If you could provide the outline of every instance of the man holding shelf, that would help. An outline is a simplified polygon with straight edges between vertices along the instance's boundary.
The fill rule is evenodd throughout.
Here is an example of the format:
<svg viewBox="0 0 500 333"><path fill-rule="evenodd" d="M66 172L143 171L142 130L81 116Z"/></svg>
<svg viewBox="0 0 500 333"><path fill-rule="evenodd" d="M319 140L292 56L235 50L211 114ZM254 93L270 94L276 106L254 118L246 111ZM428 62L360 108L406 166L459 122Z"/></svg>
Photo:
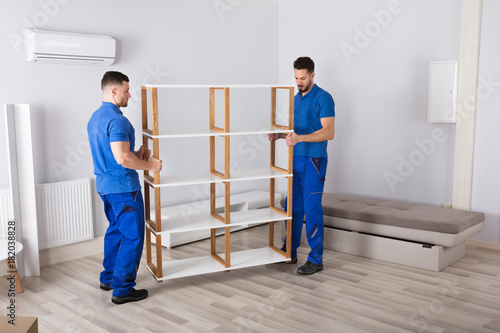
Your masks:
<svg viewBox="0 0 500 333"><path fill-rule="evenodd" d="M291 259L290 263L294 264L298 262L297 253L300 242L303 223L305 214L307 240L311 249L305 264L297 269L297 274L310 275L323 269L322 257L323 253L324 229L322 199L328 160L327 149L327 143L334 138L335 105L332 96L314 83L314 61L308 57L300 57L294 61L294 72L298 91L294 99L294 133L269 134L269 140L286 139L287 146L293 146L293 184L292 217ZM286 252L286 238L282 250Z"/></svg>
<svg viewBox="0 0 500 333"><path fill-rule="evenodd" d="M149 296L146 289L134 290L136 276L143 250L145 223L143 199L138 174L135 170L147 170L153 172L159 172L162 168L162 160L150 158L151 152L147 149L147 145L142 145L138 151L134 151L135 139L135 131L131 123L123 114L119 108L127 107L130 96L129 78L120 72L108 71L104 75L101 81L101 87L104 99L100 108L94 112L87 126L88 135L94 166L94 172L96 176L96 189L103 201L105 213L109 223L105 236L103 270L100 275L100 288L104 290L113 290L112 303L119 304L141 300Z"/></svg>

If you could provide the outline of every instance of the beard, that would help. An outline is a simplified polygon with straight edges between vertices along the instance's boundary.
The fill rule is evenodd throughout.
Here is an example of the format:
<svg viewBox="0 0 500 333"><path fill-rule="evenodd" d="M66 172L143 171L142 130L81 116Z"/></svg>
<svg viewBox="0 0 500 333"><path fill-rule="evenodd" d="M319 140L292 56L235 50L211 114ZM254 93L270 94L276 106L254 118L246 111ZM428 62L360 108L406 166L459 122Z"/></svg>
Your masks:
<svg viewBox="0 0 500 333"><path fill-rule="evenodd" d="M307 84L309 85L302 86L298 86L299 93L300 92L304 92L308 91L311 87L311 83Z"/></svg>

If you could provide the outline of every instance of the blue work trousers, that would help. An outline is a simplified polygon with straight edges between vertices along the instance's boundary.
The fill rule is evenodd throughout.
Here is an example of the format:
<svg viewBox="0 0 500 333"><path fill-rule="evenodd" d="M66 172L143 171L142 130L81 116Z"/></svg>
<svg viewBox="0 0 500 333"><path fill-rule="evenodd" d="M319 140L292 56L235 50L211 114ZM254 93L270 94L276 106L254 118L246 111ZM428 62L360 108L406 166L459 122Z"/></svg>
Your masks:
<svg viewBox="0 0 500 333"><path fill-rule="evenodd" d="M297 257L297 249L300 245L303 224L305 219L307 240L311 250L310 251L307 260L317 265L322 264L322 260L324 241L324 224L323 217L322 198L327 167L328 162L328 158L318 158L294 155L293 164L292 232L291 247L291 258ZM286 237L282 250L286 251Z"/></svg>
<svg viewBox="0 0 500 333"><path fill-rule="evenodd" d="M143 249L145 225L143 200L141 190L127 193L112 193L100 195L104 203L105 213L109 222L104 241L104 256L103 265L104 269L100 275L100 283L111 284L113 290L113 296L122 297L132 293L132 288L136 285L135 281Z"/></svg>

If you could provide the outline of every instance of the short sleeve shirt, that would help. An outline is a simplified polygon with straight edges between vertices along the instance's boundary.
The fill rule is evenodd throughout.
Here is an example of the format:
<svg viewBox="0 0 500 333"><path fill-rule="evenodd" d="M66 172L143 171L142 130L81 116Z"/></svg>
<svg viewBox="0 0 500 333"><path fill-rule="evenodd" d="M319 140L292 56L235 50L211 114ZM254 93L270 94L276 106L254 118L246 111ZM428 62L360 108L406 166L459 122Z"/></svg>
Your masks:
<svg viewBox="0 0 500 333"><path fill-rule="evenodd" d="M294 132L300 135L310 134L322 128L321 118L331 117L335 117L335 104L331 95L326 91L315 84L311 90L304 96L299 92L295 95L294 102ZM327 157L327 148L328 140L321 142L303 142L297 143L294 147L294 155L313 157Z"/></svg>
<svg viewBox="0 0 500 333"><path fill-rule="evenodd" d="M117 163L112 153L110 143L122 141L129 142L131 152L134 152L135 140L135 131L130 121L126 118L118 107L112 103L107 102L103 102L101 107L94 112L88 123L87 130L94 166L94 172L96 176L96 188L97 192L102 194L132 192L141 189L138 173L134 170L123 167Z"/></svg>

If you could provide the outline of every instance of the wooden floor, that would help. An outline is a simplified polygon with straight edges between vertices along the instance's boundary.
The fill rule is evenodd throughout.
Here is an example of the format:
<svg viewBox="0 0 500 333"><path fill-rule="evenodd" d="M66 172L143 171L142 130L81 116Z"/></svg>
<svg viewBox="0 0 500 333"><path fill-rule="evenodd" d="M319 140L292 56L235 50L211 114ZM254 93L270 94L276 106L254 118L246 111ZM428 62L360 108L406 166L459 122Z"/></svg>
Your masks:
<svg viewBox="0 0 500 333"><path fill-rule="evenodd" d="M28 277L23 280L24 293L16 296L17 316L38 316L39 333L69 332L73 333L86 332L281 332L465 332L500 332L500 254L496 251L468 246L466 257L438 273L330 251L324 252L324 270L311 276L296 275L296 268L305 261L307 248L303 245L299 251L299 265L275 264L156 283L145 267L143 259L138 276L138 288L147 288L150 296L143 301L116 306L110 301L111 293L98 289L102 255L91 256L42 268L40 277ZM260 226L231 234L231 245L235 250L264 246L267 241L267 226ZM164 256L174 258L207 255L209 241L201 241L169 250L164 249ZM8 280L0 279L0 302L4 313L9 301L7 294Z"/></svg>

